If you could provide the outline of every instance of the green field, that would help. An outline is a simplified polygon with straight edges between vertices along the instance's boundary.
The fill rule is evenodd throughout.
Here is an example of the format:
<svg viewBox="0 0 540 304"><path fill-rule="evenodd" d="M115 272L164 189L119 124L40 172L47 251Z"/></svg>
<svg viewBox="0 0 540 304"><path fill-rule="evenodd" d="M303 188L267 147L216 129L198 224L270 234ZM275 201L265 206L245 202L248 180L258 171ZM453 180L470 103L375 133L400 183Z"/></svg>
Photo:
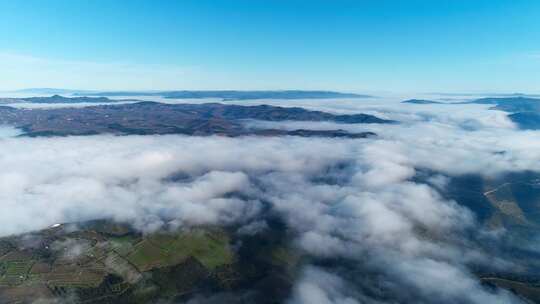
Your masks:
<svg viewBox="0 0 540 304"><path fill-rule="evenodd" d="M54 266L50 272L43 275L42 279L47 285L59 287L74 287L89 288L96 287L101 284L105 276L105 272L100 269L91 267L85 268L74 265L62 265L60 266Z"/></svg>
<svg viewBox="0 0 540 304"><path fill-rule="evenodd" d="M134 245L138 240L137 238L130 235L125 235L127 236L113 237L109 237L108 240L110 248L122 256L126 256L134 250Z"/></svg>
<svg viewBox="0 0 540 304"><path fill-rule="evenodd" d="M229 241L227 237L218 233L211 233L200 231L192 231L194 232L175 234L161 234L153 235L136 244L134 249L126 258L141 271L146 271L155 268L170 266L177 264L190 257L194 257L209 270L215 269L216 267L232 263L233 255L229 246Z"/></svg>
<svg viewBox="0 0 540 304"><path fill-rule="evenodd" d="M20 284L26 280L28 276L30 270L32 266L35 262L30 255L27 254L20 251L13 251L0 258L0 286L12 286Z"/></svg>
<svg viewBox="0 0 540 304"><path fill-rule="evenodd" d="M92 301L113 301L120 297L133 300L137 303L145 303L158 298L173 298L180 295L187 295L197 290L198 285L228 289L233 287L239 276L234 270L235 260L228 235L218 228L198 228L173 231L165 231L144 235L140 233L118 234L95 232L100 227L92 226L97 229L54 234L46 230L39 235L44 244L38 250L19 247L19 239L3 240L4 255L0 256L0 297L5 296L13 303L24 303L28 299L49 299L66 296L72 292L76 292Z"/></svg>
<svg viewBox="0 0 540 304"><path fill-rule="evenodd" d="M1 262L2 275L0 278L0 285L5 286L10 286L17 285L25 281L28 275L30 269L35 262L31 260L21 260L19 261L13 261Z"/></svg>

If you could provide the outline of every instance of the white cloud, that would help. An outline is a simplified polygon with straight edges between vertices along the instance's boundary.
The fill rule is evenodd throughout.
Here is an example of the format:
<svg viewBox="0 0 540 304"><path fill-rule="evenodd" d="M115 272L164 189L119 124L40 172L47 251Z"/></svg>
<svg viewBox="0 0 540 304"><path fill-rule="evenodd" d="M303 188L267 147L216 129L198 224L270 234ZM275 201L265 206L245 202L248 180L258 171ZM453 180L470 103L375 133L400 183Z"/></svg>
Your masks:
<svg viewBox="0 0 540 304"><path fill-rule="evenodd" d="M300 283L296 286L293 297L290 303L335 304L358 304L359 302L351 296L345 295L350 287L347 287L347 283L337 276L326 272L324 270L311 266L304 269L303 278Z"/></svg>
<svg viewBox="0 0 540 304"><path fill-rule="evenodd" d="M339 125L327 123L251 123L255 126L269 125L287 128L334 128L339 127L354 131L372 130L380 134L378 138L354 140L346 139L245 137L241 138L168 136L98 136L55 138L2 138L0 154L0 236L47 227L55 223L107 217L134 222L141 229L153 230L168 222L177 225L219 224L242 224L240 232L251 234L266 229L263 211L267 207L284 221L294 237L294 244L313 259L328 258L348 262L348 269L307 265L295 286L291 303L376 303L380 302L457 303L519 303L510 293L485 289L467 269L471 264L505 268L509 264L492 256L467 237L467 232L481 230L470 211L442 197L437 190L446 185L448 175L471 173L488 175L528 169L540 171L540 133L518 131L499 113L478 106L464 106L452 114L429 105L424 110L395 103L356 105L357 113L366 109L392 117L404 118L400 125ZM412 182L417 169L428 169L439 173L429 181L433 186ZM338 112L354 111L354 104L321 106ZM365 280L355 279L356 275L377 274ZM383 292L385 297L377 297L377 292Z"/></svg>

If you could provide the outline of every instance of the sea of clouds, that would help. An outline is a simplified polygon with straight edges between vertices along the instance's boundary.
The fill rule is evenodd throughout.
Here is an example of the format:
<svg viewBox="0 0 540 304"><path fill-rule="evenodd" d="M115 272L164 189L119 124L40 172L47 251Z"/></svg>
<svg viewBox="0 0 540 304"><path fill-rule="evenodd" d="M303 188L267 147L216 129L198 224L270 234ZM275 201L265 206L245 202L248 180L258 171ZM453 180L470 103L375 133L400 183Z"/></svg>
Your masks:
<svg viewBox="0 0 540 304"><path fill-rule="evenodd" d="M505 113L491 110L481 105L414 105L388 101L301 101L244 101L248 104L266 103L285 106L300 106L337 113L368 113L401 121L396 125L348 125L323 122L275 122L245 121L251 128L268 127L290 129L343 129L353 132L373 130L379 137L364 139L338 139L283 137L189 137L177 135L157 136L98 136L47 138L16 137L18 131L8 128L0 128L0 237L45 228L54 224L104 218L130 222L143 231L152 232L165 226L218 225L240 225L239 233L257 233L265 228L265 213L271 212L282 219L295 236L294 245L310 256L347 262L348 267L323 267L319 265L305 265L294 287L289 303L521 303L509 292L483 287L469 270L469 265L489 265L495 269L506 269L512 264L478 248L468 236L471 231L483 232L473 213L454 201L444 199L440 193L449 177L469 173L490 176L525 170L540 171L540 132L518 130L507 118ZM421 183L412 181L419 169L437 173L429 182Z"/></svg>

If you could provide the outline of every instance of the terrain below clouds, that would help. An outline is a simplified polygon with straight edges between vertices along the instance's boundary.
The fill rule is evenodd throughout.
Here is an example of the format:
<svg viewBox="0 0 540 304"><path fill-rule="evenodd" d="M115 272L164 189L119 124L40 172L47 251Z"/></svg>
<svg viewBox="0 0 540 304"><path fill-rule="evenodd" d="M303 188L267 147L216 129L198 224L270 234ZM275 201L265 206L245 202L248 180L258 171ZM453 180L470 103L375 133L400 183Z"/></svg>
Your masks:
<svg viewBox="0 0 540 304"><path fill-rule="evenodd" d="M540 133L516 129L504 113L478 104L451 105L459 110L448 113L441 104L416 103L329 103L304 101L298 103L310 109L278 107L291 101L273 101L273 106L247 106L216 104L167 105L153 102L85 107L35 110L2 107L2 122L27 132L23 137L7 128L0 140L0 298L0 302L64 299L96 303L184 302L191 303L241 302L280 303L522 303L540 301L539 249L533 245L538 239L540 191Z"/></svg>
<svg viewBox="0 0 540 304"><path fill-rule="evenodd" d="M156 134L179 134L203 136L208 135L240 136L247 135L279 136L279 135L359 138L376 135L368 132L348 133L341 129L327 130L316 130L302 129L287 131L276 129L245 129L241 121L250 119L272 121L331 121L339 123L366 124L376 123L385 124L396 122L365 114L338 115L317 111L311 111L300 108L288 108L264 105L258 106L244 106L217 104L167 104L152 102L138 102L118 105L101 105L77 108L39 109L18 109L6 106L0 108L0 123L20 128L24 131L26 136L48 136L91 135L107 133L124 135L137 134L141 135ZM28 98L23 101L42 103L49 101L53 103L60 99L62 103L68 104L72 101L77 103L81 100L86 103L103 103L107 98L90 98L86 97L68 98L55 96L48 98Z"/></svg>

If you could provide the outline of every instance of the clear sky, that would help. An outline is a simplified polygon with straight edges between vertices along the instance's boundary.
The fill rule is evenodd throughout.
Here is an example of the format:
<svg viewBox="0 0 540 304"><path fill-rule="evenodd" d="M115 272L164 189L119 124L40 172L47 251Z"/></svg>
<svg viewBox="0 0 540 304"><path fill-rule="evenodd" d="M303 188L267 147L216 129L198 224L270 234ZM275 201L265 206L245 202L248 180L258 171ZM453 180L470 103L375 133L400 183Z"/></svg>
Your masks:
<svg viewBox="0 0 540 304"><path fill-rule="evenodd" d="M398 92L540 92L540 0L326 0L122 0L0 0L0 90L34 87L55 87L79 89L290 89L332 89L359 92L389 91Z"/></svg>

